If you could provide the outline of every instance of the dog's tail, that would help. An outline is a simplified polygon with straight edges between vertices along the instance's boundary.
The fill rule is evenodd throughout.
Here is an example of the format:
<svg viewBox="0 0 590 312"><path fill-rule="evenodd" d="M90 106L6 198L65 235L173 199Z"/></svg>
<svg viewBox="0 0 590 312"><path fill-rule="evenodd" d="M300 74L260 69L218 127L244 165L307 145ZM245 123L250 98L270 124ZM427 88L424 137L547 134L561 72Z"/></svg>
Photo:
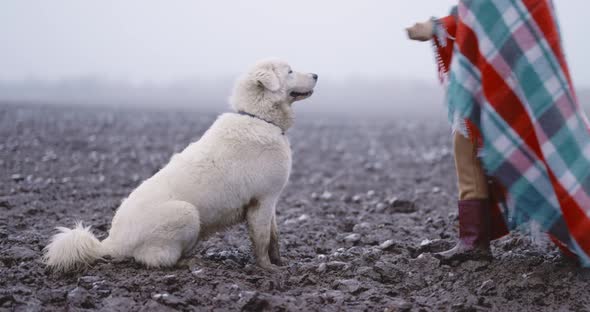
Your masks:
<svg viewBox="0 0 590 312"><path fill-rule="evenodd" d="M43 262L53 270L59 272L65 272L78 269L83 266L90 264L106 255L106 250L103 243L98 240L91 231L90 226L84 227L82 223L78 222L72 230L64 227L58 227L59 232L53 236L49 244L44 249Z"/></svg>

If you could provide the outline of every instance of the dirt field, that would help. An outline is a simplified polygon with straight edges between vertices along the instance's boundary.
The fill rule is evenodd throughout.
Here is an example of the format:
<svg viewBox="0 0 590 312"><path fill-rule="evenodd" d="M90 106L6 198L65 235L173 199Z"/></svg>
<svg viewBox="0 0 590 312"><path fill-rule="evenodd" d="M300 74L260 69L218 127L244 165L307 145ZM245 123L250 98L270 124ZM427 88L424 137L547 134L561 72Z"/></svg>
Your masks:
<svg viewBox="0 0 590 312"><path fill-rule="evenodd" d="M580 269L551 247L516 234L493 244L494 262L471 261L454 265L440 264L430 253L451 246L457 233L456 191L449 131L444 121L363 120L324 116L299 116L294 129L288 132L294 152L292 176L278 206L281 248L286 264L278 274L269 274L255 266L244 227L240 226L200 243L191 260L176 268L164 270L149 270L131 261L105 260L78 274L59 275L46 271L40 260L41 252L56 226L72 226L76 220L84 220L101 239L106 236L113 213L122 199L141 181L154 173L176 152L199 137L214 120L215 115L190 112L176 112L0 105L0 311L94 310L111 311L262 311L445 311L590 311L590 270Z"/></svg>

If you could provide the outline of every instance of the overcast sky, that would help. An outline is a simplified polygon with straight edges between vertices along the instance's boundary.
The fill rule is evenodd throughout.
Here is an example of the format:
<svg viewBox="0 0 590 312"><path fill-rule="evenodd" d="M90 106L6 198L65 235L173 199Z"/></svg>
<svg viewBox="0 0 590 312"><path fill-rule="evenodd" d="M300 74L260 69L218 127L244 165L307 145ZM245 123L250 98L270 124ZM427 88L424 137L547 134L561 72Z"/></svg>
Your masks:
<svg viewBox="0 0 590 312"><path fill-rule="evenodd" d="M0 0L0 80L17 80L26 78L57 79L93 76L116 80L162 83L183 79L207 77L211 79L234 76L258 59L273 56L284 58L297 68L317 72L320 76L335 79L348 79L361 75L370 78L402 78L435 81L435 69L430 45L407 41L403 28L417 21L446 14L455 0L303 0L292 1L272 0L98 0L92 1L70 0L37 1L33 0ZM576 84L586 87L590 86L590 43L587 38L590 27L590 0L556 0L569 62Z"/></svg>

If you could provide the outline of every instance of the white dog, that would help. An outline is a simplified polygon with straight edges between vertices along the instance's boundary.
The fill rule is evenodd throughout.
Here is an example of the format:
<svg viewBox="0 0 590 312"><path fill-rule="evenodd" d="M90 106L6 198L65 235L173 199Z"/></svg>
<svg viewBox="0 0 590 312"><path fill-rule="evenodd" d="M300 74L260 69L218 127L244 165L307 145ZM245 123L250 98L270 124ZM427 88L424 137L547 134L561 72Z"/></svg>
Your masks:
<svg viewBox="0 0 590 312"><path fill-rule="evenodd" d="M271 270L276 265L281 265L275 210L276 203L289 178L291 166L291 151L288 139L283 133L293 125L292 103L310 97L319 77L314 74L293 72L287 63L279 61L261 61L237 82L230 100L235 112L222 114L200 140L191 144L180 153L173 156L168 164L153 176L145 181L124 200L114 216L108 237L102 241L97 240L88 227L83 227L79 222L74 229L61 228L45 249L44 260L47 265L57 271L68 271L107 255L118 258L132 257L137 261L151 267L171 266L194 247L198 240L237 223L247 221L257 263L260 267Z"/></svg>

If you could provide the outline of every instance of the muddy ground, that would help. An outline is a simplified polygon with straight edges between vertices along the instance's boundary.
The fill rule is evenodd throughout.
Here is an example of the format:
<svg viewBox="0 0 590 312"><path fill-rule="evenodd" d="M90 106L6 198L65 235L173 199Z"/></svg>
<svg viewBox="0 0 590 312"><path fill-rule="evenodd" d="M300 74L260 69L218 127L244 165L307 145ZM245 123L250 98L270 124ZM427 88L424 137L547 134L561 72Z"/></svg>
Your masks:
<svg viewBox="0 0 590 312"><path fill-rule="evenodd" d="M31 311L78 310L127 311L261 311L426 311L441 310L464 311L590 311L590 270L582 270L548 245L515 234L493 244L495 260L491 262L470 261L462 264L442 264L429 253L451 246L457 234L456 191L449 131L444 121L375 120L329 116L299 116L294 129L289 132L294 153L292 177L277 207L283 257L287 263L278 274L269 274L255 266L244 226L240 226L200 243L191 260L174 269L149 270L131 261L105 260L81 272L64 275L53 274L45 269L40 260L42 250L56 226L71 226L77 220L85 220L101 239L106 236L112 216L119 203L139 182L153 174L176 152L201 135L215 118L215 114L181 112L3 105L0 113L0 310Z"/></svg>

